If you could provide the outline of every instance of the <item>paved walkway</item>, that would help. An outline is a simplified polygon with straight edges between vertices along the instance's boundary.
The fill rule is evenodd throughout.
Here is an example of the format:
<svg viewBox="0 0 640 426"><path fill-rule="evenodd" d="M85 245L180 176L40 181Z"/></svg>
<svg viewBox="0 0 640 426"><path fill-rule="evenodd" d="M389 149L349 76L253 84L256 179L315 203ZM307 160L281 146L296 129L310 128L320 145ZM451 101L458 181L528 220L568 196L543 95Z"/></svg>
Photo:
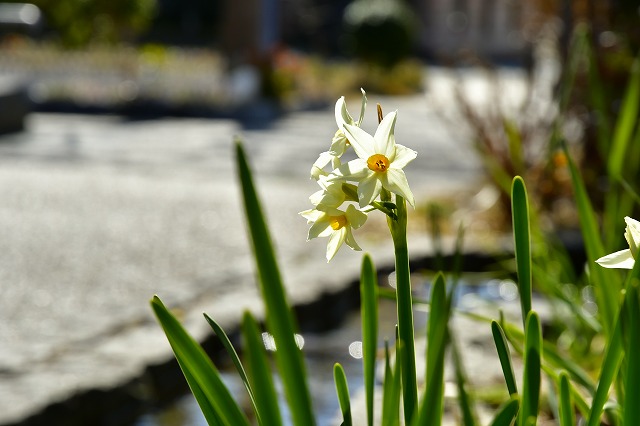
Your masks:
<svg viewBox="0 0 640 426"><path fill-rule="evenodd" d="M311 301L324 292L336 291L358 276L361 255L344 248L329 266L324 259L325 239L306 243L306 223L296 213L309 207L307 197L317 188L308 177L308 169L320 151L326 150L335 129L332 107L324 111L291 114L265 130L243 131L235 122L222 120L170 119L155 121L125 121L119 117L31 114L23 133L0 137L0 374L0 424L10 424L76 392L113 387L139 376L147 365L162 362L171 357L167 342L152 317L148 301L156 293L169 305L181 307L186 326L200 338L208 331L200 313L206 311L229 327L236 323L244 307L260 311L235 177L232 139L237 133L243 136L268 216L291 298L296 302ZM453 132L449 132L440 114L441 103L431 98L445 87L446 73L432 75L429 95L395 98L370 96L365 128L372 130L375 125L375 103L380 102L386 112L398 108L397 141L418 151L418 157L406 170L419 203L432 195L477 184L480 174L478 162L467 144ZM391 260L391 242L375 229L385 222L372 221L369 232L358 232L358 240L380 265ZM424 239L414 238L409 244L423 251ZM349 99L352 112L359 107L359 99Z"/></svg>

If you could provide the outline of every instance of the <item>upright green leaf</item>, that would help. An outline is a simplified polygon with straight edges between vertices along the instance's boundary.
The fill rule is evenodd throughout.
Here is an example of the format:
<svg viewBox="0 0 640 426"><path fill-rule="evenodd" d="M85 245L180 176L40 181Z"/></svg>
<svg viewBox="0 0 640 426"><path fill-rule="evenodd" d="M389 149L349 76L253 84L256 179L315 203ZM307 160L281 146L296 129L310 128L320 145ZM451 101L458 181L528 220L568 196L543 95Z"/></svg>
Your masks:
<svg viewBox="0 0 640 426"><path fill-rule="evenodd" d="M255 409L259 423L263 426L279 425L283 424L278 401L278 395L273 381L271 369L267 357L261 332L255 319L249 312L245 312L242 323L242 333L245 344L245 348L244 357L247 365L250 387L253 392Z"/></svg>
<svg viewBox="0 0 640 426"><path fill-rule="evenodd" d="M504 332L498 322L492 321L491 326L493 337L495 343L508 391L511 396L518 394L516 381L510 353Z"/></svg>
<svg viewBox="0 0 640 426"><path fill-rule="evenodd" d="M564 371L560 373L558 382L559 414L559 420L560 426L576 426L575 417L572 400L571 391L571 387L568 374Z"/></svg>
<svg viewBox="0 0 640 426"><path fill-rule="evenodd" d="M440 272L436 276L432 285L430 309L427 334L426 375L426 387L424 399L421 407L418 425L441 425L444 406L444 361L448 335L448 324L449 312L446 294L446 287L444 275Z"/></svg>
<svg viewBox="0 0 640 426"><path fill-rule="evenodd" d="M367 412L367 425L372 426L374 419L374 393L378 327L378 300L377 292L378 288L377 273L372 261L369 255L365 255L363 259L360 284L361 304L362 338L363 350L364 378Z"/></svg>
<svg viewBox="0 0 640 426"><path fill-rule="evenodd" d="M638 116L640 103L640 58L637 58L634 62L631 69L629 80L621 107L619 116L615 127L611 149L608 160L608 171L610 175L616 177L622 174L624 163L628 150L627 148L631 139L638 120Z"/></svg>
<svg viewBox="0 0 640 426"><path fill-rule="evenodd" d="M242 145L237 141L236 150L238 169L246 216L251 238L251 243L258 271L260 292L266 308L266 317L267 327L274 338L277 349L275 353L275 358L283 385L284 391L295 425L315 425L311 400L306 380L306 372L302 355L295 341L295 331L294 318L287 302L283 284L260 203L257 196L250 169Z"/></svg>
<svg viewBox="0 0 640 426"><path fill-rule="evenodd" d="M640 406L638 403L640 400L640 301L638 295L638 281L634 280L627 288L626 305L627 318L628 319L625 331L626 349L626 372L624 381L625 387L623 416L625 425L640 425Z"/></svg>
<svg viewBox="0 0 640 426"><path fill-rule="evenodd" d="M521 177L517 176L513 179L512 186L512 209L513 229L515 248L515 253L517 269L523 324L525 323L527 316L532 306L532 277L531 254L529 210L528 198L524 182Z"/></svg>
<svg viewBox="0 0 640 426"><path fill-rule="evenodd" d="M608 338L611 334L616 316L620 286L613 277L612 271L606 271L594 262L605 254L596 217L581 176L564 146L570 172L579 215L580 225L584 242L590 279L594 287L596 299L599 309L604 332Z"/></svg>
<svg viewBox="0 0 640 426"><path fill-rule="evenodd" d="M260 421L260 415L255 402L254 393L252 389L243 366L230 340L222 328L210 317L205 312L204 316L206 320L211 327L221 343L222 343L226 351L233 363L246 389L259 421ZM260 424L264 424L261 421Z"/></svg>
<svg viewBox="0 0 640 426"><path fill-rule="evenodd" d="M346 376L344 370L340 364L336 363L334 366L334 380L339 403L343 417L343 421L341 426L352 426L352 420L350 400L348 385Z"/></svg>
<svg viewBox="0 0 640 426"><path fill-rule="evenodd" d="M200 345L191 337L177 320L167 309L158 297L154 296L151 302L152 308L167 337L180 366L195 397L205 417L211 424L236 425L240 426L249 424L248 420L224 384L217 370Z"/></svg>
<svg viewBox="0 0 640 426"><path fill-rule="evenodd" d="M588 426L598 426L600 423L600 418L608 398L610 388L617 374L624 355L624 348L622 339L621 322L620 314L607 343L607 347L605 351L605 355L600 372L600 376L592 402L588 420Z"/></svg>
<svg viewBox="0 0 640 426"><path fill-rule="evenodd" d="M493 420L490 425L493 426L511 426L514 422L519 410L519 401L517 395L513 395L511 398L499 407Z"/></svg>
<svg viewBox="0 0 640 426"><path fill-rule="evenodd" d="M383 394L382 411L381 426L398 426L400 423L399 413L401 385L400 381L401 375L400 370L400 365L398 361L398 347L396 343L396 360L394 368L391 367L388 343L385 341L385 372L383 384Z"/></svg>
<svg viewBox="0 0 640 426"><path fill-rule="evenodd" d="M477 416L475 412L473 402L471 396L467 390L466 386L467 382L467 377L462 360L462 358L454 335L452 327L449 327L449 343L453 360L457 388L458 390L458 401L462 418L461 424L465 426L475 426L477 423Z"/></svg>
<svg viewBox="0 0 640 426"><path fill-rule="evenodd" d="M541 328L539 318L535 311L531 311L527 317L525 332L524 361L522 398L521 410L519 416L519 426L527 426L533 418L535 425L535 420L538 416L541 378L541 355L542 339Z"/></svg>

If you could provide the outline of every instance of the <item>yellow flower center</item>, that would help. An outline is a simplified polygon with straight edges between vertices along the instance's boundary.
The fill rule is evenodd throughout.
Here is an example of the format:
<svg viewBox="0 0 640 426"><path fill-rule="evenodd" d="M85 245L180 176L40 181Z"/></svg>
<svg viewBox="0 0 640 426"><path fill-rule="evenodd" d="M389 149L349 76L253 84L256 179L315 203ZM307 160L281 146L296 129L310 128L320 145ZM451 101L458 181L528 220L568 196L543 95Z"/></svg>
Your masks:
<svg viewBox="0 0 640 426"><path fill-rule="evenodd" d="M367 163L369 169L375 172L386 172L388 168L390 163L389 159L385 156L381 154L374 154L368 158Z"/></svg>
<svg viewBox="0 0 640 426"><path fill-rule="evenodd" d="M329 222L333 230L338 230L345 226L347 222L346 216L342 215L340 216L331 216Z"/></svg>

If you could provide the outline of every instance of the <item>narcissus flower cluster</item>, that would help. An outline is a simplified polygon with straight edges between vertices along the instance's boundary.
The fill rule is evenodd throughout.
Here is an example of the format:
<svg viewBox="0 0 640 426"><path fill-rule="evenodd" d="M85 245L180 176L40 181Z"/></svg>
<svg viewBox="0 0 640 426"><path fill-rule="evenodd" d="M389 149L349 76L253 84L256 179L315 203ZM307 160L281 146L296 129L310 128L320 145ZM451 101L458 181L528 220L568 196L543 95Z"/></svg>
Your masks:
<svg viewBox="0 0 640 426"><path fill-rule="evenodd" d="M338 128L331 142L329 150L321 153L311 169L310 174L312 179L316 180L321 189L309 197L314 208L299 213L311 224L308 235L308 240L318 237L329 237L326 255L328 262L333 258L344 242L353 250L361 250L354 238L352 231L361 227L366 222L368 213L374 210L380 210L392 217L394 205L391 199L391 194L402 197L413 207L415 202L403 168L417 156L416 152L395 142L394 130L397 117L397 111L392 112L382 118L373 136L361 128L367 102L366 93L362 89L362 100L360 114L358 120L354 120L348 111L344 96L337 100L335 108L336 123ZM358 158L342 164L341 157L351 146Z"/></svg>

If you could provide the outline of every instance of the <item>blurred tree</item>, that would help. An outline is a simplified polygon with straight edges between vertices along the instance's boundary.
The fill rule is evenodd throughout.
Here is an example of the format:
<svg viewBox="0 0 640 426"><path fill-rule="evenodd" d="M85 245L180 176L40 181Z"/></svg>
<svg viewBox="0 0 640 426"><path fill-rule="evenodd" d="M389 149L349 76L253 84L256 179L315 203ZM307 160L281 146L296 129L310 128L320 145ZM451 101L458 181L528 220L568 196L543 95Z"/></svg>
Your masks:
<svg viewBox="0 0 640 426"><path fill-rule="evenodd" d="M54 37L64 45L71 47L81 47L91 42L112 43L134 40L137 35L147 28L154 16L156 8L156 0L35 0L31 1L42 10L48 27L52 30ZM11 2L18 3L25 1L7 0Z"/></svg>
<svg viewBox="0 0 640 426"><path fill-rule="evenodd" d="M345 8L344 16L346 45L347 50L359 59L379 65L390 67L407 58L413 52L415 31L417 23L417 19L411 8L402 0L355 0Z"/></svg>

